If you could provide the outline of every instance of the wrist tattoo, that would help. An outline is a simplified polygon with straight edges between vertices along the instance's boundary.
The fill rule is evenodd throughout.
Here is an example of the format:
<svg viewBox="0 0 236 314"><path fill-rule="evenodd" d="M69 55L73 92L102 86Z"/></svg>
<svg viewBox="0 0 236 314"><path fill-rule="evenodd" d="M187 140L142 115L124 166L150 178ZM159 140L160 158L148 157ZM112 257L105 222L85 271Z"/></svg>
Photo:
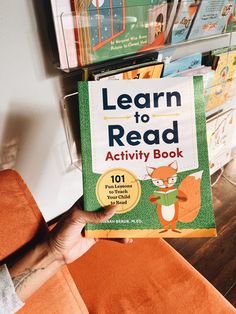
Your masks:
<svg viewBox="0 0 236 314"><path fill-rule="evenodd" d="M12 278L13 284L15 288L15 290L20 289L29 278L31 276L37 272L41 270L45 270L45 268L43 267L41 268L34 268L36 269L26 268L23 272L16 276Z"/></svg>

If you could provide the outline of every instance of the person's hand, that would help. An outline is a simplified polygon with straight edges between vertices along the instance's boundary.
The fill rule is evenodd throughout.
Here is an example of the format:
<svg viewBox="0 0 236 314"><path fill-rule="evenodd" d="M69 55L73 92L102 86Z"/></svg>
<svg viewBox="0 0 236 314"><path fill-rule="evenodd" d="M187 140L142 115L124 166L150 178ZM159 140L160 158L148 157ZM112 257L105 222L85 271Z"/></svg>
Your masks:
<svg viewBox="0 0 236 314"><path fill-rule="evenodd" d="M50 278L65 264L71 263L82 255L99 240L95 239L88 239L83 237L83 228L88 223L100 223L105 221L112 217L115 213L117 207L108 207L95 212L87 212L83 211L79 201L62 217L62 218L53 230L48 235L44 241L38 243L25 253L23 257L9 265L9 272L13 282L16 292L22 301L26 300ZM129 243L133 240L125 239L112 239L124 243Z"/></svg>
<svg viewBox="0 0 236 314"><path fill-rule="evenodd" d="M49 234L48 244L50 249L54 255L56 259L64 261L67 264L72 262L81 256L95 244L99 239L91 239L83 237L83 230L84 226L88 223L93 223L95 224L107 221L109 219L115 214L116 210L116 206L110 206L95 212L86 212L81 209L82 207L80 201L77 201L72 207L62 218L53 230ZM131 243L133 239L116 239L114 240L123 243Z"/></svg>

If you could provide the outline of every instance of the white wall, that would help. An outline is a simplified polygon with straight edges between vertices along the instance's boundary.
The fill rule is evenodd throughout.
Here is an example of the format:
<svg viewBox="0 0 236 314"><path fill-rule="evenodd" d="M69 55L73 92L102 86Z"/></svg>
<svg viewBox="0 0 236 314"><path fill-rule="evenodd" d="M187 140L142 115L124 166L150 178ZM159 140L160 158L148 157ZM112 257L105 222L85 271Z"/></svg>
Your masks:
<svg viewBox="0 0 236 314"><path fill-rule="evenodd" d="M34 7L32 0L0 0L0 58L1 62L0 73L0 81L1 85L0 94L0 168L15 168L25 180L37 202L46 220L50 220L67 209L82 193L81 173L77 169L71 170L69 156L62 119L61 120L59 100L62 94L60 83L60 73L57 69L48 74L47 63L47 55L43 54L41 41L38 33Z"/></svg>

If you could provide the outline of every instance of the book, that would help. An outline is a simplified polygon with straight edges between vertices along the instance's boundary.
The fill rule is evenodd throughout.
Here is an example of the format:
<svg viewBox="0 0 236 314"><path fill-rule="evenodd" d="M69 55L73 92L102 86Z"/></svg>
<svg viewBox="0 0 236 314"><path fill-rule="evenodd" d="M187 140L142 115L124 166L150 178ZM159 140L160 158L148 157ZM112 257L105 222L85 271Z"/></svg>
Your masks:
<svg viewBox="0 0 236 314"><path fill-rule="evenodd" d="M214 78L215 71L209 66L200 66L195 68L179 72L174 72L174 74L169 77L182 77L193 76L197 76L201 75L203 78L204 94L204 98L206 106L206 111L209 111L208 107L209 97L211 93L211 85Z"/></svg>
<svg viewBox="0 0 236 314"><path fill-rule="evenodd" d="M197 68L201 66L202 64L202 54L200 53L196 53L182 58L180 59L174 60L174 61L167 64L165 64L163 75L163 77L166 77L175 76L179 73L184 71Z"/></svg>
<svg viewBox="0 0 236 314"><path fill-rule="evenodd" d="M134 3L132 0L96 1L83 1L73 0L76 16L78 45L80 65L86 65L91 64L120 57L147 50L154 49L159 46L164 44L164 35L166 24L167 1L163 0L139 0Z"/></svg>
<svg viewBox="0 0 236 314"><path fill-rule="evenodd" d="M191 40L217 35L224 33L226 30L228 20L233 11L235 4L234 0L202 0L200 4L199 9L189 34L188 39Z"/></svg>
<svg viewBox="0 0 236 314"><path fill-rule="evenodd" d="M210 83L208 89L208 95L207 99L206 110L209 111L218 107L230 101L235 94L235 87L236 65L236 47L232 45L232 47L224 49L217 50L212 52L212 53L218 60L216 68L211 78Z"/></svg>
<svg viewBox="0 0 236 314"><path fill-rule="evenodd" d="M225 166L232 158L232 146L234 134L234 128L236 120L236 110L232 108L224 112L215 114L215 115L207 120L207 137L208 141L209 161L210 173L213 174L221 168Z"/></svg>
<svg viewBox="0 0 236 314"><path fill-rule="evenodd" d="M175 77L184 76L182 77L189 76L197 76L202 75L203 77L203 81L204 83L204 79L205 75L212 71L212 69L209 65L209 67L205 66L200 66L198 67L184 71L176 73Z"/></svg>
<svg viewBox="0 0 236 314"><path fill-rule="evenodd" d="M149 10L149 14L148 25L149 23L148 32L148 43L152 43L158 38L161 33L164 34L166 26L167 20L167 3L163 3L161 4L152 6L152 7L147 10Z"/></svg>
<svg viewBox="0 0 236 314"><path fill-rule="evenodd" d="M168 2L167 19L167 23L165 33L165 43L168 43L169 36L175 19L178 6L179 2L179 0L170 0L166 1Z"/></svg>
<svg viewBox="0 0 236 314"><path fill-rule="evenodd" d="M236 6L235 4L233 12L229 15L229 19L228 19L226 32L230 33L231 32L235 32L236 30Z"/></svg>
<svg viewBox="0 0 236 314"><path fill-rule="evenodd" d="M184 237L215 236L216 232L212 204L207 148L206 133L205 106L203 99L203 86L202 77L185 77L181 78L149 79L130 80L129 84L124 80L115 81L111 80L99 81L79 82L79 101L84 199L84 208L88 211L95 211L103 206L112 205L117 205L116 214L106 222L97 225L87 224L85 231L85 236L98 238L129 237ZM164 193L169 192L173 203L167 206L159 203L159 198L156 194L157 190ZM172 190L178 190L177 201L173 201Z"/></svg>
<svg viewBox="0 0 236 314"><path fill-rule="evenodd" d="M64 70L68 70L68 69L77 67L79 65L77 55L76 42L74 30L74 18L72 13L71 8L70 0L51 0L51 5L53 17L55 31L58 49L59 57L60 68Z"/></svg>
<svg viewBox="0 0 236 314"><path fill-rule="evenodd" d="M197 13L200 2L199 0L192 1L188 0L182 0L179 5L177 15L172 28L171 34L171 38L170 42L173 44L182 42L186 40L193 21L196 14Z"/></svg>
<svg viewBox="0 0 236 314"><path fill-rule="evenodd" d="M119 69L114 71L106 72L99 74L95 75L95 80L118 80L125 79L123 80L136 79L161 78L162 76L163 71L164 67L164 63L151 62L146 64L136 66L128 67L123 69Z"/></svg>
<svg viewBox="0 0 236 314"><path fill-rule="evenodd" d="M177 201L178 190L176 189L171 190L166 192L162 191L156 191L155 190L154 195L157 200L156 203L159 204L166 206L169 206L173 204Z"/></svg>

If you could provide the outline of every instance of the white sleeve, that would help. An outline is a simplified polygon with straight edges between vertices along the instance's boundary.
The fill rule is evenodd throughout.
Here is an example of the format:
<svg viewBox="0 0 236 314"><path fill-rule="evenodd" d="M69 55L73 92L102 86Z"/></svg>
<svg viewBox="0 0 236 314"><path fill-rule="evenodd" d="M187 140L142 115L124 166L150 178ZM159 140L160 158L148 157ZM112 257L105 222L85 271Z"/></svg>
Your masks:
<svg viewBox="0 0 236 314"><path fill-rule="evenodd" d="M15 290L12 280L6 265L2 265L4 266L0 266L0 314L12 314L19 310L24 304L19 298L16 293Z"/></svg>

